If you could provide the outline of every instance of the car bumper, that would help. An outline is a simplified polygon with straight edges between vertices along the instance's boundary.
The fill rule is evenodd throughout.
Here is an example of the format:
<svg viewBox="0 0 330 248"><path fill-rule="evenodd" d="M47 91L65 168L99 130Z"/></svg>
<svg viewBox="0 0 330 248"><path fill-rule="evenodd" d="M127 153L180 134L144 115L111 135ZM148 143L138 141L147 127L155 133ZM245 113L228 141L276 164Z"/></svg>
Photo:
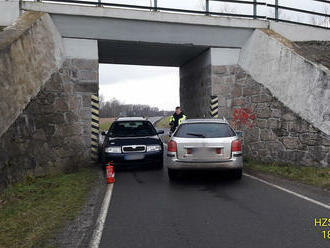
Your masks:
<svg viewBox="0 0 330 248"><path fill-rule="evenodd" d="M167 166L169 169L186 170L224 170L239 169L243 168L243 160L242 156L238 156L240 157L234 157L228 160L224 161L186 161L178 160L177 158L167 157Z"/></svg>
<svg viewBox="0 0 330 248"><path fill-rule="evenodd" d="M163 161L163 151L158 151L160 152L153 152L139 153L119 154L113 154L105 153L103 157L103 162L105 166L108 162L109 162L113 161L115 167L131 167L140 166L147 165L145 166L152 165L156 165ZM133 155L143 156L143 158L126 160L128 155Z"/></svg>

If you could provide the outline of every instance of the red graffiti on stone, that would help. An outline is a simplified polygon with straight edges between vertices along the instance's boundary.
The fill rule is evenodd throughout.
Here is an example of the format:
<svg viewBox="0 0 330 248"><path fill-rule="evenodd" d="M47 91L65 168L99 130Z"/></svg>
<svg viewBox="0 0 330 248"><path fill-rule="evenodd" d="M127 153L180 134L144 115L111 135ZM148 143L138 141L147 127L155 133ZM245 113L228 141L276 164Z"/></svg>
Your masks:
<svg viewBox="0 0 330 248"><path fill-rule="evenodd" d="M243 127L243 126L251 128L253 125L256 118L255 114L249 109L247 108L235 108L233 114L233 120L234 124L238 127Z"/></svg>

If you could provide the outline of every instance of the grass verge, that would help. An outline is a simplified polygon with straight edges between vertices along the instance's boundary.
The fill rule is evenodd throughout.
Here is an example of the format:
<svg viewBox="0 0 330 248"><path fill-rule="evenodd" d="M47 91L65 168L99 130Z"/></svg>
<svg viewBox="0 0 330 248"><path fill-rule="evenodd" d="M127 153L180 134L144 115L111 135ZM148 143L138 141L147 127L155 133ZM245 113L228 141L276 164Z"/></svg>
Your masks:
<svg viewBox="0 0 330 248"><path fill-rule="evenodd" d="M158 122L157 121L156 128L170 128L169 124L169 120L170 116L166 117L165 117Z"/></svg>
<svg viewBox="0 0 330 248"><path fill-rule="evenodd" d="M44 247L48 239L53 237L55 233L78 214L82 207L86 199L87 194L96 178L95 170L90 169L83 169L76 173L30 179L32 178L27 179L26 182L11 186L1 193L0 198L0 247L14 247L19 248Z"/></svg>
<svg viewBox="0 0 330 248"><path fill-rule="evenodd" d="M107 131L115 119L116 118L100 118L100 123L99 125L100 131Z"/></svg>
<svg viewBox="0 0 330 248"><path fill-rule="evenodd" d="M330 168L325 168L309 167L290 165L283 165L276 163L267 163L252 161L247 161L243 164L248 170L257 171L280 176L300 182L307 184L313 185L325 189L330 190Z"/></svg>
<svg viewBox="0 0 330 248"><path fill-rule="evenodd" d="M109 128L111 124L110 122L108 123L100 123L100 131L107 131Z"/></svg>

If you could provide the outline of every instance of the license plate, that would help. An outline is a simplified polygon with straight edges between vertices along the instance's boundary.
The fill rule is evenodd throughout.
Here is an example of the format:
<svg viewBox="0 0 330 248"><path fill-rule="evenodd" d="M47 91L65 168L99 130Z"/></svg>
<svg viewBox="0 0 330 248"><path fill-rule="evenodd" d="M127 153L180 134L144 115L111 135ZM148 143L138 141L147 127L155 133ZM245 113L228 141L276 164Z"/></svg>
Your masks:
<svg viewBox="0 0 330 248"><path fill-rule="evenodd" d="M128 154L130 155L125 155L124 158L126 160L139 160L144 159L144 154Z"/></svg>

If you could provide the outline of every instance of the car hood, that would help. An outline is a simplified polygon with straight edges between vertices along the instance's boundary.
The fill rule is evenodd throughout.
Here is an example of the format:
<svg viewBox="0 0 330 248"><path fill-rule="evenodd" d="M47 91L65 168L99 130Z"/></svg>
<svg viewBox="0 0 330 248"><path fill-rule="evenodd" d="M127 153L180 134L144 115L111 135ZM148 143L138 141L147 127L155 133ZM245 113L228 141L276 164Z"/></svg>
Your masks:
<svg viewBox="0 0 330 248"><path fill-rule="evenodd" d="M156 144L160 144L162 143L158 137L156 136L158 138L152 137L148 137L126 138L114 138L108 139L105 141L108 146L114 146L133 145L147 145Z"/></svg>

